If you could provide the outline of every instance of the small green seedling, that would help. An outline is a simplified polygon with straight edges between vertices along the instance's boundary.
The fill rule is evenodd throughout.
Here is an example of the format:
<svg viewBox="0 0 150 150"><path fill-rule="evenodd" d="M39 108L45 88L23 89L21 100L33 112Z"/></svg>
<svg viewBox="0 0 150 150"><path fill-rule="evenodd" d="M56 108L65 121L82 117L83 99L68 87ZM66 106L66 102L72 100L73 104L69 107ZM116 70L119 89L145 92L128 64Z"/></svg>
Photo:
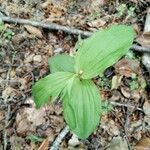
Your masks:
<svg viewBox="0 0 150 150"><path fill-rule="evenodd" d="M13 35L14 35L14 32L10 29L6 29L6 30L3 36L7 39L10 40L11 40Z"/></svg>
<svg viewBox="0 0 150 150"><path fill-rule="evenodd" d="M120 5L116 8L118 12L117 13L118 17L120 17L124 15L127 8L126 4L122 4Z"/></svg>
<svg viewBox="0 0 150 150"><path fill-rule="evenodd" d="M128 11L127 12L129 17L134 17L135 15L135 7L129 7Z"/></svg>
<svg viewBox="0 0 150 150"><path fill-rule="evenodd" d="M127 15L129 17L134 17L135 15L135 7L130 7L128 8L126 4L121 4L115 9L117 9L117 13L118 17L123 17L121 16Z"/></svg>
<svg viewBox="0 0 150 150"><path fill-rule="evenodd" d="M29 135L25 138L31 141L33 143L41 142L45 139L41 137L36 135L30 134L32 135Z"/></svg>
<svg viewBox="0 0 150 150"><path fill-rule="evenodd" d="M62 100L64 117L66 122L69 126L72 132L74 132L78 137L82 139L86 139L96 128L99 124L103 109L99 90L91 79L97 76L102 73L105 69L109 67L119 60L121 57L127 53L133 41L134 37L134 32L132 28L128 26L122 25L116 25L104 30L100 30L96 32L90 37L80 42L76 55L73 57L64 54L60 55L55 55L49 59L49 63L51 74L42 79L35 83L32 89L32 92L37 109L46 104L51 98L58 97Z"/></svg>
<svg viewBox="0 0 150 150"><path fill-rule="evenodd" d="M5 39L11 40L11 39L14 34L14 32L10 29L7 28L1 20L0 21L0 36L4 38Z"/></svg>

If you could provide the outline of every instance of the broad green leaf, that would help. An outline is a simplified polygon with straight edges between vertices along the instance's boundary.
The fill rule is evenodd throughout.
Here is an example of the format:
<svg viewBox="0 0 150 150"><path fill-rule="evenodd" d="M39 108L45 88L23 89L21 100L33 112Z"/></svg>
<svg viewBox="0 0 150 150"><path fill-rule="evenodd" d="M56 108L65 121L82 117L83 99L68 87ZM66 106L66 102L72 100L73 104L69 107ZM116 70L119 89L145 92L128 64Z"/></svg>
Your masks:
<svg viewBox="0 0 150 150"><path fill-rule="evenodd" d="M64 117L71 130L80 138L83 139L87 138L95 129L99 123L100 119L101 108L100 97L99 92L94 83L90 80L80 80L79 78L75 77L75 78L72 82L70 79L70 82L68 84L67 91L63 99L63 105Z"/></svg>
<svg viewBox="0 0 150 150"><path fill-rule="evenodd" d="M60 54L50 57L48 61L50 69L52 73L57 72L64 72L62 71L67 72L75 72L74 69L74 65L75 61L74 63L74 58L68 55L62 54L61 55Z"/></svg>
<svg viewBox="0 0 150 150"><path fill-rule="evenodd" d="M104 30L100 30L95 33L90 37L83 42L77 53L75 60L76 64L75 65L76 72L82 74L82 78L85 79L89 79L94 77L98 75L102 72L107 68L112 65L116 62L124 55L126 54L131 45L133 41L134 36L134 32L132 28L128 26L122 25L116 25Z"/></svg>
<svg viewBox="0 0 150 150"><path fill-rule="evenodd" d="M37 108L39 108L48 102L50 96L58 96L62 91L67 84L67 83L69 80L73 75L73 73L65 72L57 72L52 74L51 74L42 79L35 83L35 84L32 88L32 94L34 98L35 103Z"/></svg>

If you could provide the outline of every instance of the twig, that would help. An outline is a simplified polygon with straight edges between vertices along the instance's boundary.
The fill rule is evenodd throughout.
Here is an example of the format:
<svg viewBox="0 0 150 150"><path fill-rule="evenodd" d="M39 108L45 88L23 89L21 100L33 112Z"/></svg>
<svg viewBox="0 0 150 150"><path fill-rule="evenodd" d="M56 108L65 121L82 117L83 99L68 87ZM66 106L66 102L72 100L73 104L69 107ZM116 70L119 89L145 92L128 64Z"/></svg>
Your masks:
<svg viewBox="0 0 150 150"><path fill-rule="evenodd" d="M147 69L149 73L150 76L150 53L144 53L142 58L142 62L145 66ZM144 33L142 34L146 34L150 32L150 8L148 8L147 14L144 27Z"/></svg>
<svg viewBox="0 0 150 150"><path fill-rule="evenodd" d="M26 24L31 25L37 27L45 28L51 30L59 30L67 33L70 34L80 35L84 37L88 37L92 35L92 32L80 30L73 27L66 26L55 24L57 23L47 23L39 21L35 21L26 19L15 18L0 16L0 19L5 22L17 24ZM130 49L130 50L140 52L150 52L150 48L147 48L136 45L133 45Z"/></svg>
<svg viewBox="0 0 150 150"><path fill-rule="evenodd" d="M140 108L132 105L126 104L115 102L111 102L109 103L115 106L119 106L131 108L137 110L142 111L142 112L144 111Z"/></svg>
<svg viewBox="0 0 150 150"><path fill-rule="evenodd" d="M7 129L6 129L8 122L10 110L10 106L7 106L7 111L5 113L5 125L3 138L4 142L4 150L7 150ZM10 72L11 71L11 67L9 67L9 69L7 73L6 80L9 80ZM7 95L4 99L4 103L6 107L7 104ZM8 82L6 82L5 89L8 85Z"/></svg>
<svg viewBox="0 0 150 150"><path fill-rule="evenodd" d="M91 35L92 33L87 31L83 31L75 28L61 25L59 25L55 23L46 23L38 21L33 21L25 19L16 18L6 17L1 16L0 19L5 22L13 23L18 24L26 24L31 25L36 27L40 27L52 30L58 30L63 31L70 34L81 35L87 37Z"/></svg>
<svg viewBox="0 0 150 150"><path fill-rule="evenodd" d="M66 135L66 133L67 135L69 131L69 127L67 125L59 134L53 143L50 149L51 150L58 150L59 148L59 146L63 139Z"/></svg>
<svg viewBox="0 0 150 150"><path fill-rule="evenodd" d="M150 48L148 48L140 46L134 44L133 46L132 44L132 48L131 46L130 50L138 52L150 53Z"/></svg>

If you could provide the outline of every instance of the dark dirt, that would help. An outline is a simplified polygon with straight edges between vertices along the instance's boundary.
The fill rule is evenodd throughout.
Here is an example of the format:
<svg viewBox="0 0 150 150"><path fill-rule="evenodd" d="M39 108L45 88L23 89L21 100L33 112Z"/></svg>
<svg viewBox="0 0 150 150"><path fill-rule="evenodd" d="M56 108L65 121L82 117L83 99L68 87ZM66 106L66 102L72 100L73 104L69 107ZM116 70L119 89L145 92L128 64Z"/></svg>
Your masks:
<svg viewBox="0 0 150 150"><path fill-rule="evenodd" d="M30 31L31 26L26 29L24 25L20 25L5 23L5 30L0 33L0 150L4 149L21 150L48 150L47 146L52 144L57 136L65 126L62 111L61 103L57 102L53 105L48 105L37 111L32 98L31 89L32 85L41 78L50 73L47 62L48 58L58 53L67 53L71 55L74 53L74 47L77 40L77 35L69 35L60 31L51 31L39 28L34 28L35 32ZM133 149L137 142L145 138L150 139L150 97L149 93L150 85L150 80L148 72L142 63L140 53L134 53L134 57L130 60L127 56L126 60L122 59L113 66L107 69L102 77L95 79L95 81L98 85L104 101L112 103L113 109L104 114L101 119L101 123L95 132L86 140L78 140L76 145L70 144L69 141L72 137L72 133L67 134L60 146L60 149L106 149L117 150L117 148L112 146L114 139L120 138L122 143L122 148L118 144L118 149ZM133 26L137 33L137 38L142 34L148 7L150 6L149 0L131 0L127 1L99 0L92 1L88 0L84 1L78 0L74 1L70 0L55 0L49 1L31 0L0 0L0 14L6 15L12 17L37 20L47 22L52 22L73 27L87 31L94 31L99 28L105 28L114 24L127 24ZM122 4L126 4L126 9L120 17L118 9ZM3 36L9 28L13 33L10 38ZM129 15L128 11L130 7L134 8L133 15ZM113 81L118 82L112 88ZM136 74L135 78L131 75ZM120 68L123 65L125 69ZM42 37L38 36L42 33ZM134 43L137 43L136 38ZM116 140L116 144L119 142ZM44 145L41 149L42 144Z"/></svg>

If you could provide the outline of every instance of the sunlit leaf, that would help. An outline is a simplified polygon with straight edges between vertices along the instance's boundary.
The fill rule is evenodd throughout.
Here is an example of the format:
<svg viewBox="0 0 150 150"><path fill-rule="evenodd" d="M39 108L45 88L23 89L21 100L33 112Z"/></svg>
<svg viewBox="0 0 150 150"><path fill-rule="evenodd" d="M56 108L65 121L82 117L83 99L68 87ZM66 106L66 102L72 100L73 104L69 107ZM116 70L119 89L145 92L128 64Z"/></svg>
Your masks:
<svg viewBox="0 0 150 150"><path fill-rule="evenodd" d="M60 71L69 72L74 72L74 58L68 55L62 54L61 55L59 54L54 56L53 56L49 58L48 62L50 69L52 73L57 72L62 72Z"/></svg>
<svg viewBox="0 0 150 150"><path fill-rule="evenodd" d="M142 139L135 145L134 150L149 150L150 148L150 138L144 138Z"/></svg>
<svg viewBox="0 0 150 150"><path fill-rule="evenodd" d="M57 72L52 74L51 74L42 79L35 83L35 84L32 89L32 95L33 95L36 106L38 108L42 106L48 102L50 96L58 96L67 84L68 80L73 76L73 73L65 72Z"/></svg>
<svg viewBox="0 0 150 150"><path fill-rule="evenodd" d="M75 62L76 62L75 66L76 72L81 73L83 79L89 79L94 77L98 75L102 72L107 68L112 65L116 62L124 55L126 54L131 45L133 41L134 36L134 32L132 28L128 26L122 25L115 25L105 30L100 30L96 32L90 37L84 41L79 49L75 58Z"/></svg>
<svg viewBox="0 0 150 150"><path fill-rule="evenodd" d="M63 100L63 104L64 116L66 121L70 128L79 138L84 139L88 137L95 129L99 123L100 116L101 110L100 98L99 91L91 80L81 80L76 77L73 81L68 84L69 88L68 88Z"/></svg>

